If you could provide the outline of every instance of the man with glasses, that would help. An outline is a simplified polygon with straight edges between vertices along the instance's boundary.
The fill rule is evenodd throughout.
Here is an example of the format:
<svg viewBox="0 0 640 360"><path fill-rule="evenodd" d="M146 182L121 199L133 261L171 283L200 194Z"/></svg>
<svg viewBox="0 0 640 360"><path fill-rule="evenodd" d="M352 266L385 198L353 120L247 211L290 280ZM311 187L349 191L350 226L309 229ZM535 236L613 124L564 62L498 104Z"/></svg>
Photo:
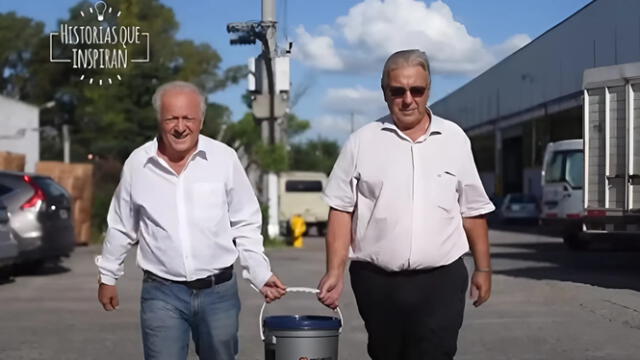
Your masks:
<svg viewBox="0 0 640 360"><path fill-rule="evenodd" d="M487 227L485 215L495 209L485 193L476 169L469 140L461 128L452 122L433 115L427 105L431 83L429 63L425 53L418 50L403 50L390 55L384 66L381 85L390 114L359 129L346 142L332 171L323 196L330 206L327 240L327 270L319 285L319 301L332 308L336 308L344 286L344 270L349 256L351 284L368 333L368 353L372 359L453 359L457 349L457 336L462 323L469 276L462 257L470 248L476 265L471 278L471 291L475 306L479 306L489 298L491 287L491 269Z"/></svg>
<svg viewBox="0 0 640 360"><path fill-rule="evenodd" d="M120 305L115 281L122 276L126 253L133 245L138 244L137 263L144 273L141 297L140 316L145 360L186 359L191 335L200 359L233 360L238 352L238 320L240 305L233 265L238 257L244 269L243 275L263 294L268 303L285 295L286 288L271 271L269 262L263 251L260 208L240 161L232 148L200 134L206 110L206 98L198 88L191 83L176 81L158 87L151 101L157 113L159 134L152 140L133 151L124 164L120 182L113 197L108 215L108 227L102 253L96 260L100 275L98 299L106 311L114 310Z"/></svg>

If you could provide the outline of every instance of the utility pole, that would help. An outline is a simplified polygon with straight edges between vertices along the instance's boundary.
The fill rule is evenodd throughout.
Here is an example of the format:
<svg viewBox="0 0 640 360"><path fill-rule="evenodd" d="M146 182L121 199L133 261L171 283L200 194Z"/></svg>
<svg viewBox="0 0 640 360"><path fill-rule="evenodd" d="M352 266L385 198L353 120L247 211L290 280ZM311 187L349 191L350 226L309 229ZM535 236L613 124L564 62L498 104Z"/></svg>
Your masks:
<svg viewBox="0 0 640 360"><path fill-rule="evenodd" d="M350 133L353 133L354 131L354 113L352 110L350 118Z"/></svg>
<svg viewBox="0 0 640 360"><path fill-rule="evenodd" d="M263 134L263 139L267 138L269 146L276 144L276 139L275 124L276 120L275 111L275 95L274 62L277 56L276 49L277 24L276 17L276 0L262 0L262 25L264 28L266 41L263 42L263 59L264 59L268 85L269 105L269 117L266 123L267 131L266 136Z"/></svg>
<svg viewBox="0 0 640 360"><path fill-rule="evenodd" d="M289 57L289 50L284 54L278 53L277 40L276 0L262 0L262 21L228 23L226 30L236 36L229 41L232 45L255 44L257 39L262 45L262 51L259 56L249 61L249 68L248 89L252 95L252 111L255 118L259 123L263 142L271 146L280 143L286 143L286 135L278 125L277 121L285 115L289 109L290 76ZM271 171L265 175L262 198L267 202L269 207L268 224L268 232L270 237L275 237L279 235L278 209L278 175Z"/></svg>
<svg viewBox="0 0 640 360"><path fill-rule="evenodd" d="M69 125L67 124L63 124L62 127L63 149L63 159L64 163L70 163L70 142L69 129Z"/></svg>

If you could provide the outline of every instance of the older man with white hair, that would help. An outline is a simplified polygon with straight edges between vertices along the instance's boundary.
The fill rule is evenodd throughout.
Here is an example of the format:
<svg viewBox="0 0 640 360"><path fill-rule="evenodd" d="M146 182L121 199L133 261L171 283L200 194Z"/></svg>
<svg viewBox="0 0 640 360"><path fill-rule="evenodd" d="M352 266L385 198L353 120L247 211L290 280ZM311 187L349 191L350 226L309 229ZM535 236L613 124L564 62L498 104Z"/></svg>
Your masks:
<svg viewBox="0 0 640 360"><path fill-rule="evenodd" d="M243 276L259 289L269 303L285 294L286 288L270 270L270 263L264 254L261 233L261 213L258 202L236 153L230 147L200 134L206 109L206 99L200 90L191 83L176 81L159 86L152 99L158 118L158 134L156 138L134 150L124 164L120 182L113 197L108 215L108 228L101 256L96 258L100 276L98 297L105 310L111 311L120 305L115 281L123 275L123 265L127 250L138 243L137 263L144 273L141 297L141 325L145 359L187 359L190 332L200 359L230 360L235 358L239 349L237 335L240 304L233 265L238 257L244 269Z"/></svg>

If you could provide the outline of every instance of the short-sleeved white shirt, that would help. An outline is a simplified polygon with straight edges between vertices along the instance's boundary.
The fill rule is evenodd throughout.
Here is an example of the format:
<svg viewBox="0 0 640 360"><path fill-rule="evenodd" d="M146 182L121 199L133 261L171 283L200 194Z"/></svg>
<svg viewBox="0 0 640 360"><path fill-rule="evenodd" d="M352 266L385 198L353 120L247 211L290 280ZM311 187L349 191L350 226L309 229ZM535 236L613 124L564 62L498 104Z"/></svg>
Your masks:
<svg viewBox="0 0 640 360"><path fill-rule="evenodd" d="M353 213L352 241L350 255L351 259L371 262L390 271L430 268L450 264L469 250L468 243L462 224L462 218L485 214L495 210L482 185L474 161L469 140L463 130L455 123L433 115L427 133L414 142L396 127L390 114L360 128L352 134L344 145L332 171L324 193L325 200L332 208Z"/></svg>

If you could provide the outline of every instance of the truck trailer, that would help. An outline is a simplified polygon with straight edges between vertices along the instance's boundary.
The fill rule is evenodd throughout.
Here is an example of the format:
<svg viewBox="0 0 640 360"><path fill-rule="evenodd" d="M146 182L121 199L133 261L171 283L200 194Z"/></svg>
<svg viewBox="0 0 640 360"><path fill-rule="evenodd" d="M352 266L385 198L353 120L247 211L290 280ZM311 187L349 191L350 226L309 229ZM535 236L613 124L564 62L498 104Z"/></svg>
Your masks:
<svg viewBox="0 0 640 360"><path fill-rule="evenodd" d="M573 249L585 249L591 242L627 238L640 241L640 62L619 65L593 68L585 70L583 78L583 133L584 173L582 193L575 193L575 189L566 179L561 187L548 181L558 164L554 162L554 147L561 151L559 144L550 144L545 155L543 182L543 200L542 223L562 225L562 234L565 244ZM578 149L576 140L564 143L565 147L571 143L572 150ZM581 202L576 202L571 196L581 196ZM567 207L562 211L558 211L563 203ZM565 175L569 171L564 167ZM580 209L575 208L579 203Z"/></svg>

